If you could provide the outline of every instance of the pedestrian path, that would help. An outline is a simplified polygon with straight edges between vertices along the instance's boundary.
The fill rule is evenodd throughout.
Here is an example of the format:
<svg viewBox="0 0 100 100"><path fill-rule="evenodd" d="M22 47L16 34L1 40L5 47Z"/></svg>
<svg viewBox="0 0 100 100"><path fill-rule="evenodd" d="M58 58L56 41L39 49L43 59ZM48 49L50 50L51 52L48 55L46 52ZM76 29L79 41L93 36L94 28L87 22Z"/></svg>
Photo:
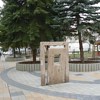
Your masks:
<svg viewBox="0 0 100 100"><path fill-rule="evenodd" d="M27 98L25 99L29 100L33 100L34 97L34 100L75 100L77 99L64 98L51 96L41 94L37 93L30 93L24 96Z"/></svg>
<svg viewBox="0 0 100 100"><path fill-rule="evenodd" d="M0 78L0 100L11 100L10 93L9 94L9 89L6 83Z"/></svg>
<svg viewBox="0 0 100 100"><path fill-rule="evenodd" d="M3 81L3 78L2 80L0 76L0 100L11 100L11 98L9 90L7 83ZM4 71L4 68L1 64L0 67L0 73Z"/></svg>
<svg viewBox="0 0 100 100"><path fill-rule="evenodd" d="M27 72L17 71L15 67L16 63L17 62L10 62L0 61L0 81L0 88L3 88L1 89L0 90L0 100L100 100L100 71L90 72L70 72L70 81L67 83L51 85L43 86L39 85L41 84L40 80L41 80L40 76L40 72L39 71L28 73L30 72ZM4 93L3 91L4 89ZM9 99L6 99L7 98Z"/></svg>

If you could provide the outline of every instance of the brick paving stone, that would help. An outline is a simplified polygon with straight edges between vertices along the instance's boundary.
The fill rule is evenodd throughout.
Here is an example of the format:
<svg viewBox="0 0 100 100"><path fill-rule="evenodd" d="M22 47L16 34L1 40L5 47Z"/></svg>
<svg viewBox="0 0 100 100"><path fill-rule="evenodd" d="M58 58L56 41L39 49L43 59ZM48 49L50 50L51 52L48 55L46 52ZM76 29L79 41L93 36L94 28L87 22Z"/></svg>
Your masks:
<svg viewBox="0 0 100 100"><path fill-rule="evenodd" d="M77 76L71 75L70 78L70 80L76 80L79 81L77 80L82 81L89 81L86 77L82 76Z"/></svg>
<svg viewBox="0 0 100 100"><path fill-rule="evenodd" d="M0 80L0 100L11 100L9 90L7 85L1 78Z"/></svg>
<svg viewBox="0 0 100 100"><path fill-rule="evenodd" d="M100 73L93 73L92 72L91 77L94 77L96 79L100 79Z"/></svg>
<svg viewBox="0 0 100 100"><path fill-rule="evenodd" d="M16 96L12 97L12 100L28 100L24 97L26 96Z"/></svg>
<svg viewBox="0 0 100 100"><path fill-rule="evenodd" d="M27 100L75 100L77 99L64 98L51 96L41 94L37 93L31 93L26 95L25 95Z"/></svg>
<svg viewBox="0 0 100 100"><path fill-rule="evenodd" d="M16 71L16 70L14 67L16 63L17 62L8 62L2 61L1 63L0 61L1 66L0 67L0 75L5 81L5 82L0 78L0 100L9 100L11 99L10 96L11 94L12 99L13 100L100 100L100 71L90 72L70 72L70 82L68 83L54 85L48 86L40 86L40 72L31 73L27 72ZM8 91L8 87L10 89ZM9 95L9 91L10 90L10 93ZM5 83L6 82L7 82L7 84ZM8 86L9 84L9 87Z"/></svg>

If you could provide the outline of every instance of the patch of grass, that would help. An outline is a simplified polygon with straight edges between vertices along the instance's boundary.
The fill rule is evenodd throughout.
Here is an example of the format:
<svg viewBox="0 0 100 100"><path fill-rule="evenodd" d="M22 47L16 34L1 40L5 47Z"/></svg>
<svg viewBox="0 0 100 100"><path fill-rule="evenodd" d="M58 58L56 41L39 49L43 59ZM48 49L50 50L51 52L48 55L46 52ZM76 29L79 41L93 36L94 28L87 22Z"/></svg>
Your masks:
<svg viewBox="0 0 100 100"><path fill-rule="evenodd" d="M80 53L79 52L75 52L71 54L69 54L70 59L73 58L80 58ZM85 51L84 54L84 58L87 58L92 57L92 52Z"/></svg>

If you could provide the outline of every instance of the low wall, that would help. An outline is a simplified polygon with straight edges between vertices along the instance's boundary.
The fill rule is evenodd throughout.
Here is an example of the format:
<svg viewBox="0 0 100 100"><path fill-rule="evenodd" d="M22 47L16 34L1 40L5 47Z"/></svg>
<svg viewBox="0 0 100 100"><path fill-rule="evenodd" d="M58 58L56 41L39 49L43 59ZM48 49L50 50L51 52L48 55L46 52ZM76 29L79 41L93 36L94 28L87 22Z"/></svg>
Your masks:
<svg viewBox="0 0 100 100"><path fill-rule="evenodd" d="M16 70L23 71L30 71L28 72L35 71L39 71L40 69L40 64L24 64L16 63Z"/></svg>
<svg viewBox="0 0 100 100"><path fill-rule="evenodd" d="M70 65L69 70L75 72L83 72L96 71L100 70L100 63L89 63L81 64L73 63L68 64Z"/></svg>
<svg viewBox="0 0 100 100"><path fill-rule="evenodd" d="M30 71L28 72L36 71L40 71L40 64L26 64L16 63L16 70L23 71ZM47 67L47 63L45 66Z"/></svg>
<svg viewBox="0 0 100 100"><path fill-rule="evenodd" d="M69 66L69 70L75 72L83 72L96 71L100 70L100 63L88 63L82 64L70 63ZM17 63L16 66L16 70L23 71L30 71L28 72L35 71L40 71L40 64L23 64ZM47 64L46 65L47 67Z"/></svg>

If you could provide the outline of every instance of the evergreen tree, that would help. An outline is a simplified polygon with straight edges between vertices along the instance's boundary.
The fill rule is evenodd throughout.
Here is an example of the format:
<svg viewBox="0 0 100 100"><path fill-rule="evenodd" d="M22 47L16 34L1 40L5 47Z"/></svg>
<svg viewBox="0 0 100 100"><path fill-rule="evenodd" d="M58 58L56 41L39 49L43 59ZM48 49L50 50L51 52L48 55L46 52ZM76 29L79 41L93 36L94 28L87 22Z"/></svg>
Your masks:
<svg viewBox="0 0 100 100"><path fill-rule="evenodd" d="M6 38L4 40L6 44L7 42L8 48L9 46L14 47L19 47L29 45L31 48L32 49L34 62L36 61L36 48L40 46L39 45L40 41L48 41L52 39L52 29L51 25L52 21L52 9L53 0L3 0L5 4L4 8L2 10L1 20L1 24L5 30L5 33L3 35L5 34Z"/></svg>
<svg viewBox="0 0 100 100"><path fill-rule="evenodd" d="M87 30L95 31L91 28L96 25L94 24L99 21L100 21L100 13L98 12L97 12L100 8L94 5L100 3L100 0L61 0L55 4L55 8L57 12L58 11L59 22L61 23L59 23L61 26L63 20L63 23L66 22L67 28L68 29L64 28L63 26L63 29L65 29L66 35L70 35L69 34L73 36L73 35L77 35L79 37L79 41L80 55L80 59L83 63L84 59L84 55L82 42L84 41L82 39L84 35L84 32L88 32ZM73 32L75 33L76 31L76 34L73 34ZM96 30L96 27L95 28Z"/></svg>
<svg viewBox="0 0 100 100"><path fill-rule="evenodd" d="M13 50L14 54L14 58L15 56L15 48L18 48L23 47L25 39L26 40L27 40L26 36L27 37L25 34L27 30L25 29L27 29L27 25L28 21L23 17L25 16L22 16L23 10L23 8L17 0L3 0L4 2L4 7L1 12L1 28L2 26L1 34L2 32L1 36L2 34L1 38L5 36L6 37L2 39L4 40L0 42L4 45L2 46L8 47L6 48L12 47L14 51ZM5 31L2 31L3 30Z"/></svg>

